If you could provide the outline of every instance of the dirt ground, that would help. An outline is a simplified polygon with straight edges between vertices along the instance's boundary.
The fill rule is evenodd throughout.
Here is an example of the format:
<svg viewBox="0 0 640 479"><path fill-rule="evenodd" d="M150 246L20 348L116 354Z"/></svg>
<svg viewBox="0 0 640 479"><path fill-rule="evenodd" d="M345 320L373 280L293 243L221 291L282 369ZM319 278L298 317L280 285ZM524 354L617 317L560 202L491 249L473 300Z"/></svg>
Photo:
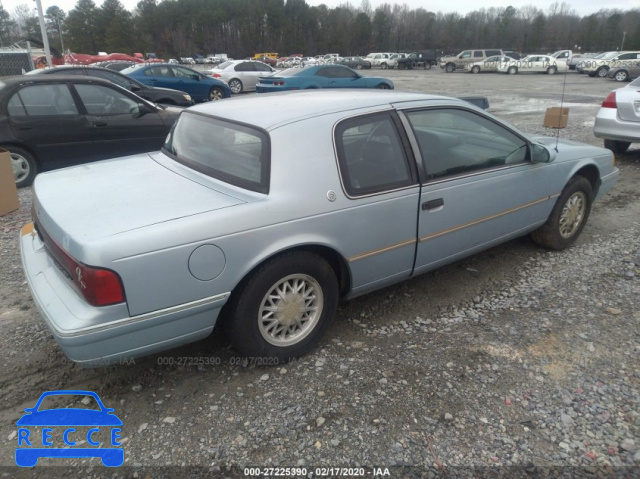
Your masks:
<svg viewBox="0 0 640 479"><path fill-rule="evenodd" d="M213 401L220 401L220 409L225 409L225 398L233 398L239 411L259 410L264 391L256 386L264 376L279 376L278 369L236 364L236 355L224 341L217 337L172 351L138 360L133 364L93 370L82 369L66 359L46 328L30 297L21 268L18 247L18 233L21 226L29 221L30 193L28 188L20 191L21 210L0 218L0 409L0 472L13 477L16 421L27 407L32 407L42 392L59 389L93 390L125 421L127 464L184 466L216 463L219 445L204 459L192 451L202 451L202 421L209 421L209 429L220 428L215 444L243 445L232 428L228 431L215 421L226 421L211 415ZM294 399L300 390L330 383L333 370L316 367L323 356L339 343L353 346L342 359L347 363L354 358L370 357L372 362L364 371L395 370L395 376L405 378L413 374L411 365L401 363L386 367L394 361L376 351L401 347L406 340L391 336L387 339L365 333L362 323L375 330L417 318L436 318L474 303L474 298L483 297L517 282L522 276L524 265L533 260L547 262L547 258L528 238L519 239L404 283L341 305L337 318L327 333L321 348L298 365L289 367L289 374L314 369L307 385L303 377L289 385L289 397ZM368 71L366 75L384 76L393 80L397 90L409 90L455 96L480 96L489 98L490 112L526 131L602 145L592 132L595 115L604 97L622 84L573 73L553 75L446 74L436 67L432 70ZM614 190L595 206L579 244L590 244L639 222L640 214L640 144L636 144L626 153L616 157L621 176ZM550 374L562 375L563 368L573 360L562 351L567 347L560 341L549 339L537 344L528 354L553 358ZM546 129L542 125L546 108L561 105L570 108L568 128L559 130ZM217 365L192 367L162 366L160 358L195 357L217 357ZM456 357L454 335L447 338L446 331L437 331L442 338L440 344L449 359ZM375 417L392 421L399 404L376 405ZM477 354L507 357L513 351L484 343ZM256 449L250 451L245 463L261 465L269 453ZM101 475L99 462L82 462L86 476ZM153 429L158 441L140 432L154 421L164 428ZM172 431L170 417L177 417L190 426ZM285 409L290 405L283 393L279 407ZM336 402L346 401L339 390L334 390ZM458 390L456 395L472 394L470 390ZM30 473L47 474L37 466ZM229 452L229 463L233 463L236 452ZM162 457L156 457L156 451L164 451Z"/></svg>

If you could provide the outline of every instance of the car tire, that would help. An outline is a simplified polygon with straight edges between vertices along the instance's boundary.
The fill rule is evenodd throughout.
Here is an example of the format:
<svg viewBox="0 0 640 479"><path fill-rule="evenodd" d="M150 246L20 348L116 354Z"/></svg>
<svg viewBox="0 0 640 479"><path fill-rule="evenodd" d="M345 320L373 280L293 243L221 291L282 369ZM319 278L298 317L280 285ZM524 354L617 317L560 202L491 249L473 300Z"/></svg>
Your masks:
<svg viewBox="0 0 640 479"><path fill-rule="evenodd" d="M208 100L210 101L214 101L221 100L224 98L224 93L222 89L216 87L212 87L210 91L208 96Z"/></svg>
<svg viewBox="0 0 640 479"><path fill-rule="evenodd" d="M587 222L590 212L593 196L591 183L585 178L581 176L574 176L566 185L556 203L547 221L543 226L531 233L532 239L538 244L550 249L561 250L571 246L579 236Z"/></svg>
<svg viewBox="0 0 640 479"><path fill-rule="evenodd" d="M614 77L615 81L621 82L625 82L629 79L629 75L627 71L625 70L620 70L615 73Z"/></svg>
<svg viewBox="0 0 640 479"><path fill-rule="evenodd" d="M517 67L513 66L512 66L508 68L507 73L507 74L511 75L516 74L518 70Z"/></svg>
<svg viewBox="0 0 640 479"><path fill-rule="evenodd" d="M424 65L424 69L431 69L433 65L432 64L431 62L426 61Z"/></svg>
<svg viewBox="0 0 640 479"><path fill-rule="evenodd" d="M1 147L9 151L15 180L16 187L20 188L31 185L38 171L37 164L33 155L29 152L21 148L12 146L4 146Z"/></svg>
<svg viewBox="0 0 640 479"><path fill-rule="evenodd" d="M385 83L382 83L377 86L377 89L383 89L387 90L391 88L390 87L389 85Z"/></svg>
<svg viewBox="0 0 640 479"><path fill-rule="evenodd" d="M598 78L603 78L607 76L608 70L609 69L603 66L604 67L600 67L596 72L596 76L600 77Z"/></svg>
<svg viewBox="0 0 640 479"><path fill-rule="evenodd" d="M380 65L381 69L386 70L388 67L389 66L385 63L383 63Z"/></svg>
<svg viewBox="0 0 640 479"><path fill-rule="evenodd" d="M617 154L625 153L628 149L631 143L629 142L605 139L604 142L604 147L610 150L614 153L619 153Z"/></svg>
<svg viewBox="0 0 640 479"><path fill-rule="evenodd" d="M478 66L474 66L473 68L472 66L471 73L475 74L480 73L480 67Z"/></svg>
<svg viewBox="0 0 640 479"><path fill-rule="evenodd" d="M407 65L404 63L399 63L398 65L398 69L401 70L403 70L407 68Z"/></svg>
<svg viewBox="0 0 640 479"><path fill-rule="evenodd" d="M552 75L556 73L557 71L557 67L553 66L551 66L547 69L546 73L550 75Z"/></svg>
<svg viewBox="0 0 640 479"><path fill-rule="evenodd" d="M266 262L240 284L238 292L233 294L229 304L225 307L224 328L228 339L243 356L272 358L283 361L303 356L314 348L335 315L339 297L338 283L334 270L325 259L314 253L298 251L283 254Z"/></svg>
<svg viewBox="0 0 640 479"><path fill-rule="evenodd" d="M445 67L445 71L446 73L450 73L454 72L455 68L456 67L452 64L447 64Z"/></svg>
<svg viewBox="0 0 640 479"><path fill-rule="evenodd" d="M242 82L240 80L236 79L231 79L228 84L233 94L238 94L242 92L243 88Z"/></svg>

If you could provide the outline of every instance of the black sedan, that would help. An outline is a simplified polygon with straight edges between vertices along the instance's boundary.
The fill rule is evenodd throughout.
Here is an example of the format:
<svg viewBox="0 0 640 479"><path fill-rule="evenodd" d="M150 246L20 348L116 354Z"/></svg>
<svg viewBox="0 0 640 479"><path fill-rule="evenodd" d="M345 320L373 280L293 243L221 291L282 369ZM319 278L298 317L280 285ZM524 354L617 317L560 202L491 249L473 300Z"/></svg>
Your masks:
<svg viewBox="0 0 640 479"><path fill-rule="evenodd" d="M87 162L128 155L159 150L182 108L151 103L123 88L108 81L83 75L24 75L0 79L0 147L10 152L15 180L18 187L30 185L38 172Z"/></svg>
<svg viewBox="0 0 640 479"><path fill-rule="evenodd" d="M360 57L343 57L338 60L337 63L344 65L350 68L353 68L358 70L365 69L371 69L371 63L367 60Z"/></svg>
<svg viewBox="0 0 640 479"><path fill-rule="evenodd" d="M116 71L91 65L64 65L56 67L33 70L27 73L27 75L57 74L80 75L86 75L106 79L131 91L137 95L152 102L169 105L190 106L194 104L194 102L189 94L183 91L146 85L128 76Z"/></svg>

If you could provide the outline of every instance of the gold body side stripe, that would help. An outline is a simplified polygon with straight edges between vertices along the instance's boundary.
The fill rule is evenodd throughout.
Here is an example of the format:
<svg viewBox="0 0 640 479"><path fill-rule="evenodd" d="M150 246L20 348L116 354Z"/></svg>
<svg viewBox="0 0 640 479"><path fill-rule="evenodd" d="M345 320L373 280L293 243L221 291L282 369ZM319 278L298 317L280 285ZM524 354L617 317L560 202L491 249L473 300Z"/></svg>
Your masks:
<svg viewBox="0 0 640 479"><path fill-rule="evenodd" d="M557 193L531 202L526 204L522 205L488 216L441 231L427 235L423 237L419 238L419 242L424 242L447 234L452 233L471 226L503 216L544 202L550 200L559 196L561 194Z"/></svg>
<svg viewBox="0 0 640 479"><path fill-rule="evenodd" d="M347 262L352 262L367 258L372 256L406 246L416 243L416 239L414 238L381 248L360 254L347 258Z"/></svg>
<svg viewBox="0 0 640 479"><path fill-rule="evenodd" d="M533 201L529 203L469 222L438 232L419 238L419 242L423 242L451 233L458 231L471 226L503 216L550 200L558 197L560 194L558 193ZM347 258L347 262L353 262L367 258L379 254L416 243L416 239L409 239L384 247L356 255Z"/></svg>

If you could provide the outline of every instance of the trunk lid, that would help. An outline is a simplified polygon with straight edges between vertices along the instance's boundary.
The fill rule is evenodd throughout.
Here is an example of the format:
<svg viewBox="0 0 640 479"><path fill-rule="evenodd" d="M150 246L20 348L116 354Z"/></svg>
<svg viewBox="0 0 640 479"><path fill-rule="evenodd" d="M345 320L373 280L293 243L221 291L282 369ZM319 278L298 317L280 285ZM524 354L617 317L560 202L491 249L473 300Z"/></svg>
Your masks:
<svg viewBox="0 0 640 479"><path fill-rule="evenodd" d="M41 227L66 250L73 255L71 242L78 245L147 226L236 205L247 201L232 195L231 191L222 192L222 187L215 190L215 180L211 184L181 175L157 162L148 153L77 166L38 175L34 185L34 202L35 214Z"/></svg>

